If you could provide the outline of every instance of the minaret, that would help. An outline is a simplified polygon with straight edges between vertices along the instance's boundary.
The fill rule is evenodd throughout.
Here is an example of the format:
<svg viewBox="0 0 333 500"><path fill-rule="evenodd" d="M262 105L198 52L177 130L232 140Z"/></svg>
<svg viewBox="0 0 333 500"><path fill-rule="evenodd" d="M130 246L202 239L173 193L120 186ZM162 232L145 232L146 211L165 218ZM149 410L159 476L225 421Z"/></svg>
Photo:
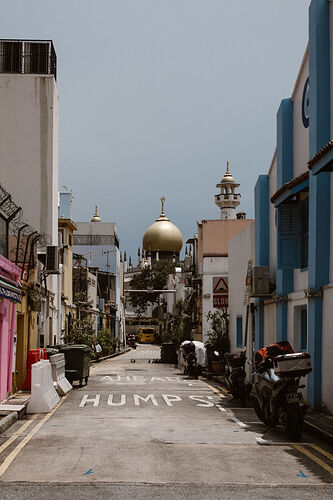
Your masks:
<svg viewBox="0 0 333 500"><path fill-rule="evenodd" d="M221 220L229 220L236 219L236 208L240 203L241 195L235 191L241 185L236 183L229 170L229 162L227 162L227 170L223 178L220 183L215 186L220 188L220 194L215 195L215 203L220 209L220 216Z"/></svg>
<svg viewBox="0 0 333 500"><path fill-rule="evenodd" d="M91 220L91 222L101 222L101 218L100 218L98 213L98 209L97 204L95 208L95 213Z"/></svg>

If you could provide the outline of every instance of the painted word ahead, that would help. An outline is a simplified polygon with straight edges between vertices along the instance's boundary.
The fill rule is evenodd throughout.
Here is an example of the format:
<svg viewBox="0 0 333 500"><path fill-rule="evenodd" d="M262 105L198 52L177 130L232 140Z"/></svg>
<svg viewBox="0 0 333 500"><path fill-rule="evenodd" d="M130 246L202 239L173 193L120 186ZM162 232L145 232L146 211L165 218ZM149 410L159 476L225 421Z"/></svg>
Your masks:
<svg viewBox="0 0 333 500"><path fill-rule="evenodd" d="M97 394L94 396L85 394L80 402L79 407L81 408L88 406L98 407L101 403L111 407L118 407L125 406L128 404L135 407L147 406L156 407L160 405L171 407L176 403L184 401L182 397L178 395L163 394L155 396L154 394L149 394L145 395L135 394L128 395L124 394L108 394L106 401L104 395L101 401L101 395ZM208 400L209 397L193 395L189 395L185 400L194 401L196 406L206 408L215 406L213 402Z"/></svg>

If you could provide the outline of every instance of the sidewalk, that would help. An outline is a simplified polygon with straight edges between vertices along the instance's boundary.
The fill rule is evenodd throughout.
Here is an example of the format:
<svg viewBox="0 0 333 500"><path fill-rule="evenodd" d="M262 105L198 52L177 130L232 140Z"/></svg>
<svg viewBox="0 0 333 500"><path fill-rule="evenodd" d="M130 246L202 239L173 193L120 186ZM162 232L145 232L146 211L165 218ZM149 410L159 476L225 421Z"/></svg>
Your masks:
<svg viewBox="0 0 333 500"><path fill-rule="evenodd" d="M305 415L304 424L304 430L309 433L324 440L329 444L333 446L333 415L332 415L325 411L319 411L308 409ZM226 388L224 377L212 374L208 374L208 378L218 383L221 387Z"/></svg>

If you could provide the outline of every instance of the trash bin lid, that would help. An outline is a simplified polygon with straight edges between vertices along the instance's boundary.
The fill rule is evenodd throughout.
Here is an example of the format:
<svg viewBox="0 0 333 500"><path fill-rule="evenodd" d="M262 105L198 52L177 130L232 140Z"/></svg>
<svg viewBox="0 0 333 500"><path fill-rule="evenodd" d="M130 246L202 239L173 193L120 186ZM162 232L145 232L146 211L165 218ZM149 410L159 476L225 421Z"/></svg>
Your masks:
<svg viewBox="0 0 333 500"><path fill-rule="evenodd" d="M73 344L71 345L66 345L61 348L61 351L76 350L90 351L91 349L90 347L84 344Z"/></svg>

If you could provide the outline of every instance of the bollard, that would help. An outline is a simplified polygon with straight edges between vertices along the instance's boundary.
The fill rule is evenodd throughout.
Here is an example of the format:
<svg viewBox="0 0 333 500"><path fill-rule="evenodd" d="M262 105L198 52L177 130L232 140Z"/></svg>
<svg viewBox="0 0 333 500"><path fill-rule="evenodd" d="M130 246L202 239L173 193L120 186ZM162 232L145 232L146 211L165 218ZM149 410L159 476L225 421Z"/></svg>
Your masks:
<svg viewBox="0 0 333 500"><path fill-rule="evenodd" d="M60 400L59 396L56 391L53 384L51 369L51 363L47 360L42 360L32 365L32 373L31 396L27 408L27 413L47 413L51 411Z"/></svg>
<svg viewBox="0 0 333 500"><path fill-rule="evenodd" d="M53 381L58 394L62 396L67 394L72 390L72 386L65 376L65 358L63 353L61 353L50 356L49 360L51 364L52 374Z"/></svg>

